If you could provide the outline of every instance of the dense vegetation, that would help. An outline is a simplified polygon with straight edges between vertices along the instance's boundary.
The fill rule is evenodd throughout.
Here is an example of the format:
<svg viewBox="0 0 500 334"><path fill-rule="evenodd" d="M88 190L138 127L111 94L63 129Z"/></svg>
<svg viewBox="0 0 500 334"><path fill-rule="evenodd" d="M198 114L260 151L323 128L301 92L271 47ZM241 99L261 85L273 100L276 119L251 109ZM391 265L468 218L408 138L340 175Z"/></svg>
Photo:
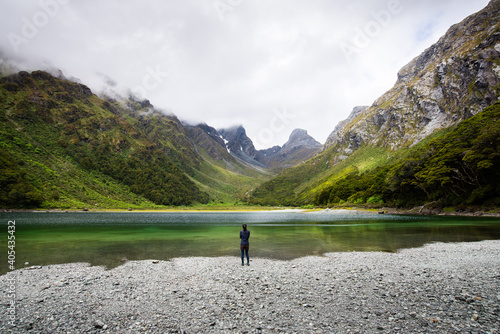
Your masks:
<svg viewBox="0 0 500 334"><path fill-rule="evenodd" d="M306 169L315 170L320 158L313 159L306 164L283 173L277 178L263 184L252 194L251 202L257 204L272 204L301 205L311 203L324 206L347 203L358 204L383 204L400 207L408 207L430 203L436 206L447 206L500 205L500 103L496 103L482 112L460 123L456 127L445 130L413 148L403 149L385 163L378 163L363 169L357 168L355 159L364 151L374 151L369 147L361 148L349 158L341 163L343 167L321 180L300 189L300 185L306 184L311 176L301 182L301 177Z"/></svg>
<svg viewBox="0 0 500 334"><path fill-rule="evenodd" d="M42 203L43 197L39 190L34 187L30 181L26 171L21 168L23 164L22 161L17 161L7 152L3 150L0 150L0 205L6 207L37 207Z"/></svg>
<svg viewBox="0 0 500 334"><path fill-rule="evenodd" d="M44 72L38 71L31 74L24 72L0 79L1 114L0 145L1 149L0 162L1 176L0 207L62 207L87 206L95 202L108 207L170 205L185 205L208 202L208 196L200 190L190 178L199 161L180 124L176 117L169 117L153 110L149 103L130 100L126 106L117 102L100 100L85 86L65 80L58 79Z"/></svg>
<svg viewBox="0 0 500 334"><path fill-rule="evenodd" d="M206 133L194 127L185 128L176 117L157 112L147 101L102 99L93 94L86 86L54 77L45 72L37 71L30 74L23 72L0 79L0 208L148 208L200 204L216 205L239 204L247 197L246 192L266 179L270 179L256 188L247 200L249 204L271 206L292 206L309 205L324 206L361 204L409 207L430 203L434 206L500 206L500 102L454 127L437 133L414 146L392 151L386 148L365 145L356 150L346 159L339 157L338 148L332 147L298 166L283 170L277 177L257 171L228 156L224 148L211 143Z"/></svg>

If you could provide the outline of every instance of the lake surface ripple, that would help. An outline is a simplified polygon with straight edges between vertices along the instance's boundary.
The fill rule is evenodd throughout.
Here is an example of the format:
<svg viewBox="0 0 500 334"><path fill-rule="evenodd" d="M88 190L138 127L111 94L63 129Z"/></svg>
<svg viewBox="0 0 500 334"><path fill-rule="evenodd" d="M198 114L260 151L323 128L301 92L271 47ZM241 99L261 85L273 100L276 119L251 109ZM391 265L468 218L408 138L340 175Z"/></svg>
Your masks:
<svg viewBox="0 0 500 334"><path fill-rule="evenodd" d="M386 215L359 213L341 210L325 212L272 211L256 212L136 212L44 212L0 213L1 238L0 243L1 255L0 274L5 274L8 270L8 221L16 221L15 238L16 268L23 268L27 262L31 266L75 262L88 262L94 265L104 265L110 268L120 265L123 259L134 260L154 259L165 260L176 257L205 256L239 256L239 232L243 223L247 224L250 231L250 256L285 260L310 255L319 255L329 252L360 251L383 251L394 252L399 249L417 247L433 242L465 242L500 239L500 218L468 217Z"/></svg>

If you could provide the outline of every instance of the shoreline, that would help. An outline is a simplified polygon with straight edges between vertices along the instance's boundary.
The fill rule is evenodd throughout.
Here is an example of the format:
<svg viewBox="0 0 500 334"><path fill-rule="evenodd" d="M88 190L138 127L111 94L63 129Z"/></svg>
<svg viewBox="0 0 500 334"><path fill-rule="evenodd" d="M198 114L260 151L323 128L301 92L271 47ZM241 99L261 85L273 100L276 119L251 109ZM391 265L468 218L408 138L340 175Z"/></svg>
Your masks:
<svg viewBox="0 0 500 334"><path fill-rule="evenodd" d="M500 333L500 240L465 243L432 243L419 248L401 250L396 253L370 252L327 253L320 256L310 256L286 261L252 257L250 266L241 266L239 257L199 257L175 258L168 261L145 260L128 262L111 270L82 263L63 264L30 269L19 269L0 277L0 283L3 287L8 280L16 280L16 328L9 327L6 322L0 323L0 329L24 332L113 333L195 333L294 333L361 332L365 333L430 332L460 333L465 332ZM4 303L0 310L3 317L9 311ZM0 294L1 300L7 300L5 288Z"/></svg>
<svg viewBox="0 0 500 334"><path fill-rule="evenodd" d="M67 213L82 212L105 213L216 213L227 212L231 213L246 212L285 212L308 213L314 213L316 212L338 214L336 213L361 214L382 214L428 216L446 216L469 217L496 217L500 218L500 209L495 212L485 212L480 210L464 212L450 212L437 209L427 209L423 210L420 208L408 209L386 208L388 207L378 208L361 208L357 207L337 208L319 208L311 209L295 208L291 207L287 208L282 207L270 208L250 208L232 209L223 208L217 209L198 208L182 209L177 208L161 209L0 209L0 213L21 213L25 212L32 213Z"/></svg>

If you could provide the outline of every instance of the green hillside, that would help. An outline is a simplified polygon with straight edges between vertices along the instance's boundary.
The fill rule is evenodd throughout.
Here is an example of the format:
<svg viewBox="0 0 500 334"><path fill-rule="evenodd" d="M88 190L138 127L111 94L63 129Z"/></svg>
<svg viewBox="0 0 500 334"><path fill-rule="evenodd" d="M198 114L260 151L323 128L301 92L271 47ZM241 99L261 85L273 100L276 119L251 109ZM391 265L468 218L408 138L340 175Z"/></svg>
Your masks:
<svg viewBox="0 0 500 334"><path fill-rule="evenodd" d="M345 158L334 145L299 166L283 170L278 176L245 164L233 157L200 128L184 126L175 116L168 116L154 109L148 101L102 99L93 94L88 87L38 71L31 73L24 72L0 78L0 208L158 208L204 204L231 205L245 202L256 205L277 206L295 206L308 205L325 206L361 204L407 207L431 203L435 206L500 206L500 177L498 169L500 162L500 102L455 126L436 133L414 146L395 150L383 147L364 145Z"/></svg>
<svg viewBox="0 0 500 334"><path fill-rule="evenodd" d="M333 148L308 161L304 164L284 171L276 178L263 184L254 191L250 199L251 203L263 205L300 205L311 204L325 206L341 204L376 204L400 207L408 207L430 203L436 206L500 206L500 103L496 103L482 112L460 123L456 126L439 132L413 147L393 151L366 145L357 150L348 158L332 166L330 164L336 157Z"/></svg>
<svg viewBox="0 0 500 334"><path fill-rule="evenodd" d="M124 101L103 100L92 93L88 87L63 79L56 78L45 72L36 71L32 73L22 72L0 79L0 187L0 207L9 208L149 208L161 206L191 205L199 203L235 201L259 181L258 177L248 181L248 176L215 168L197 152L185 129L176 117L157 112L147 101L136 101L132 99ZM229 190L224 188L220 175L231 175ZM216 178L219 182L206 182Z"/></svg>
<svg viewBox="0 0 500 334"><path fill-rule="evenodd" d="M264 181L270 179L274 174L241 162L230 154L227 149L213 140L210 135L199 126L194 127L188 127L189 134L197 153L202 159L202 161L195 170L193 179L200 188L205 192L209 194L213 204L224 204L245 203L250 191Z"/></svg>

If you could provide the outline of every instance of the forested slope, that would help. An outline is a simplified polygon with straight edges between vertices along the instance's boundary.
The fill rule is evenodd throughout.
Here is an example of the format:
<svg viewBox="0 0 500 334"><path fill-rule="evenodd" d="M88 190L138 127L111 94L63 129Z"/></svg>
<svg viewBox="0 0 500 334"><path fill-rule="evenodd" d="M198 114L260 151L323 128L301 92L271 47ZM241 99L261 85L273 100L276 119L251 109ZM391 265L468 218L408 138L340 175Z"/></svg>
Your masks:
<svg viewBox="0 0 500 334"><path fill-rule="evenodd" d="M492 0L485 8L451 27L439 41L425 50L400 70L396 84L369 106L355 108L349 117L335 128L327 140L321 153L303 164L282 172L274 179L262 184L251 196L250 201L255 204L296 205L328 205L346 202L408 206L430 202L436 205L487 205L498 202L498 175L495 171L499 167L496 155L498 139L496 114L500 93L500 1ZM447 137L441 137L449 131L454 132ZM493 105L484 115L484 109ZM452 130L459 124L461 130ZM422 151L414 151L422 147Z"/></svg>
<svg viewBox="0 0 500 334"><path fill-rule="evenodd" d="M0 79L0 140L1 154L0 207L74 207L96 205L106 207L124 207L164 205L187 205L198 202L208 202L208 197L189 178L201 161L178 119L156 112L149 103L129 100L126 105L106 101L97 97L85 86L39 71L31 73L23 72Z"/></svg>
<svg viewBox="0 0 500 334"><path fill-rule="evenodd" d="M500 101L482 112L448 129L442 131L413 147L404 149L392 157L386 157L389 152L381 151L376 152L375 148L367 145L359 149L357 153L343 162L345 167L335 174L318 181L308 188L298 193L294 191L299 183L304 181L304 175L315 173L303 166L293 168L277 178L265 183L254 192L251 198L253 204L276 204L280 202L297 205L312 204L325 206L348 203L357 204L381 204L399 207L408 207L430 203L438 207L453 206L500 206ZM368 162L358 158L363 156L370 157ZM291 175L295 175L297 182L290 181ZM367 166L361 169L357 167L363 165ZM310 161L308 167L315 163ZM363 155L363 151L371 154Z"/></svg>

